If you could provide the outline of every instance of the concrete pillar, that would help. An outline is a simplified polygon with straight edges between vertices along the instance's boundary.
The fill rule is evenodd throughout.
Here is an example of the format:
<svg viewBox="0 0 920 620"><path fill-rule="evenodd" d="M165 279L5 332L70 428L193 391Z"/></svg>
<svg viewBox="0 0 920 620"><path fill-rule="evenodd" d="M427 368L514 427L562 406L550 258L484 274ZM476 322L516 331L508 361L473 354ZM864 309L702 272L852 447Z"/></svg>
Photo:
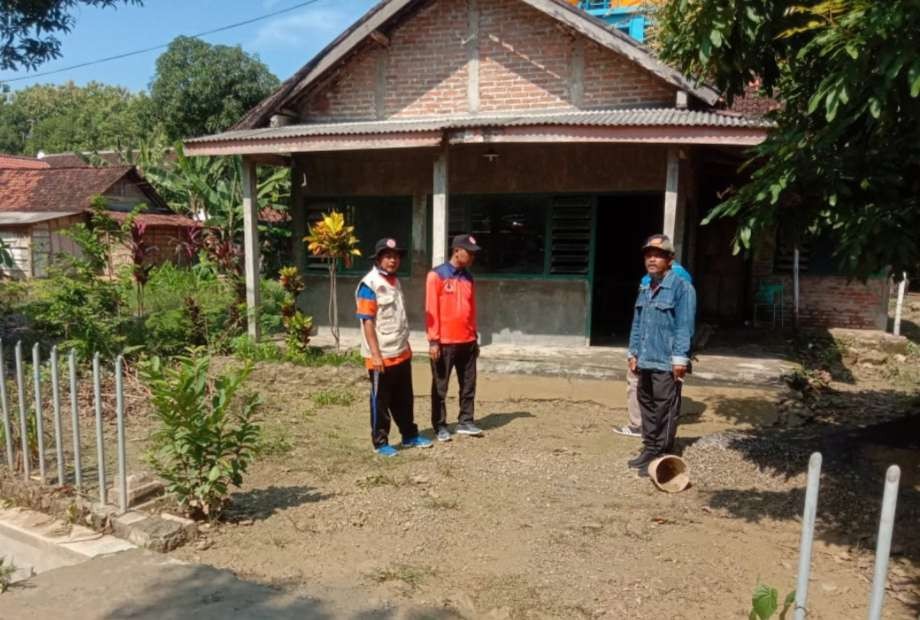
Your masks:
<svg viewBox="0 0 920 620"><path fill-rule="evenodd" d="M583 37L577 37L572 44L572 51L570 59L569 74L569 84L570 100L572 105L579 108L583 105L585 61L585 41Z"/></svg>
<svg viewBox="0 0 920 620"><path fill-rule="evenodd" d="M259 318L260 294L260 251L258 227L257 181L256 164L249 158L243 156L242 175L243 219L244 225L244 254L246 289L248 335L255 340L260 339Z"/></svg>
<svg viewBox="0 0 920 620"><path fill-rule="evenodd" d="M412 223L412 241L411 256L413 273L425 272L428 268L427 261L427 194L415 194L413 198Z"/></svg>
<svg viewBox="0 0 920 620"><path fill-rule="evenodd" d="M306 246L303 239L307 234L306 210L304 198L306 178L302 164L296 157L292 159L291 168L292 193L291 200L292 244L292 257L294 264L302 274L306 272L307 266L307 255Z"/></svg>
<svg viewBox="0 0 920 620"><path fill-rule="evenodd" d="M446 141L435 159L433 169L433 189L432 202L433 210L432 233L432 266L437 266L445 262L448 258L447 249L449 194L448 177L449 173L448 158L448 147Z"/></svg>
<svg viewBox="0 0 920 620"><path fill-rule="evenodd" d="M680 158L680 147L673 146L668 148L667 157L667 172L665 192L663 232L670 237L674 245L677 260L682 262L685 258L683 254L685 223L686 225L686 196L680 180L681 163Z"/></svg>
<svg viewBox="0 0 920 620"><path fill-rule="evenodd" d="M479 39L480 33L480 12L478 6L478 0L468 0L468 32L466 44L467 48L467 67L468 81L467 85L468 109L469 114L478 114L480 107L480 55L479 51L480 43Z"/></svg>

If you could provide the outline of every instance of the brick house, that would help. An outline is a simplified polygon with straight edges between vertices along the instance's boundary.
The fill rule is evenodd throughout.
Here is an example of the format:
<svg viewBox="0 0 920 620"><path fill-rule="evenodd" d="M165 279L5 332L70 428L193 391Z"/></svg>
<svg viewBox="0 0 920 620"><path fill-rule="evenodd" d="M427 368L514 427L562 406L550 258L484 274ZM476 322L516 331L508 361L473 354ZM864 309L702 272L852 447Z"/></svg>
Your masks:
<svg viewBox="0 0 920 620"><path fill-rule="evenodd" d="M564 0L385 0L373 8L226 133L186 140L188 155L243 155L245 163L244 207L250 304L257 309L258 237L254 182L256 165L290 166L294 180L293 237L299 240L322 211L336 206L354 223L366 254L378 237L395 235L413 250L404 268L414 327L423 327L423 286L426 270L446 259L449 235L471 231L486 249L476 265L483 341L567 345L600 344L625 339L642 264L638 249L645 235L663 231L674 237L680 260L696 275L702 319L736 323L750 318L752 293L773 270L759 271L773 256L753 261L731 255L732 222L700 226L701 219L733 182L746 149L762 141L771 125L760 118L725 110L717 92L687 79L626 34ZM816 293L824 280L802 284L815 321L836 322L845 299L856 298L845 322L866 327L880 325L881 288L845 283L833 302ZM301 244L294 243L295 262L308 274L315 273L303 303L320 323L325 315L325 281ZM343 325L351 322L351 287L339 286ZM356 281L366 262L349 274Z"/></svg>
<svg viewBox="0 0 920 620"><path fill-rule="evenodd" d="M137 204L144 203L149 208L135 220L145 226L145 240L159 249L152 259L156 261L175 260L178 240L182 238L183 229L197 225L193 220L178 215L171 211L155 191L132 166L87 167L52 167L44 160L0 155L0 237L12 255L14 267L0 271L13 278L43 277L55 255L76 253L79 249L62 231L78 223L88 221L92 200L99 195L105 199L111 216L120 223ZM130 252L125 246L113 246L112 261L115 266L130 261Z"/></svg>

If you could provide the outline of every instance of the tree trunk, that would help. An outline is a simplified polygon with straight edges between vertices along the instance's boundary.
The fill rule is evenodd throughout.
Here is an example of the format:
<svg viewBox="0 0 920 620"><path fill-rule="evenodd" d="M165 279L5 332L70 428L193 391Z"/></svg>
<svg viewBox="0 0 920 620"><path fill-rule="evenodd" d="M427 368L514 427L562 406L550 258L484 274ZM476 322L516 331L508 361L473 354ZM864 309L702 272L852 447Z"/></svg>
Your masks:
<svg viewBox="0 0 920 620"><path fill-rule="evenodd" d="M340 337L338 324L337 301L337 291L336 262L334 258L329 263L330 287L329 316L331 332L335 343L337 353L340 348Z"/></svg>

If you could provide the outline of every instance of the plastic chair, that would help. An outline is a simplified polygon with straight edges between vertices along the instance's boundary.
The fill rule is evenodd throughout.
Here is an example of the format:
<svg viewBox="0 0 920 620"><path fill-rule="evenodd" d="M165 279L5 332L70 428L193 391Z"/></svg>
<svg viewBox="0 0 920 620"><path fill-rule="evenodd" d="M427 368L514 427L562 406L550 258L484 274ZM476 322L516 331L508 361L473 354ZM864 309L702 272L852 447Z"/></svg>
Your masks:
<svg viewBox="0 0 920 620"><path fill-rule="evenodd" d="M784 285L781 283L774 283L762 282L755 293L754 300L754 307L753 326L757 327L758 310L761 308L770 308L772 316L772 328L775 329L778 314L781 328L784 328Z"/></svg>

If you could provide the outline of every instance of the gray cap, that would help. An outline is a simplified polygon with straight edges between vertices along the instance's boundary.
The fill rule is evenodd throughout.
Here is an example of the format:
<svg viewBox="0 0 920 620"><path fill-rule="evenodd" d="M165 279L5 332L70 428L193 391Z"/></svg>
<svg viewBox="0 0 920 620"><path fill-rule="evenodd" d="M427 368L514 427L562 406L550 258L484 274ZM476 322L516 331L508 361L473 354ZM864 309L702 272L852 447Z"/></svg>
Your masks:
<svg viewBox="0 0 920 620"><path fill-rule="evenodd" d="M672 255L675 253L673 245L670 238L666 235L662 234L656 234L648 238L642 248L643 252L648 249L658 249L666 252Z"/></svg>

